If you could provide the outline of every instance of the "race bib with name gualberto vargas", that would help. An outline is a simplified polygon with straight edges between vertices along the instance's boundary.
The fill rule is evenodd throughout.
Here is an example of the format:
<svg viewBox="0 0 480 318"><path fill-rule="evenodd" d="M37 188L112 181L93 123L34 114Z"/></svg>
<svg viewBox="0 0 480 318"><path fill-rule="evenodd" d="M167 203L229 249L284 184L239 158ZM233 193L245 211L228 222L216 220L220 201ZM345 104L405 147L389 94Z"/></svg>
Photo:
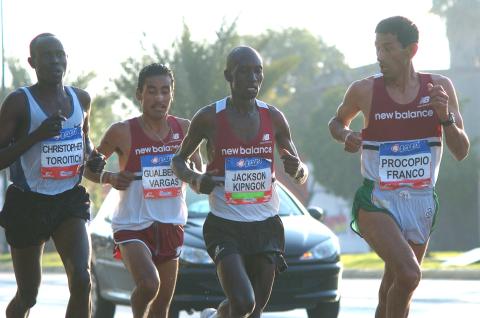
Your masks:
<svg viewBox="0 0 480 318"><path fill-rule="evenodd" d="M182 192L182 183L174 174L171 168L170 169L171 160L174 154L157 154L153 155L147 155L141 156L142 180L143 191L145 199L157 199L174 197L179 196Z"/></svg>
<svg viewBox="0 0 480 318"><path fill-rule="evenodd" d="M226 203L235 205L242 204L262 203L267 202L271 199L272 189L272 170L271 172L272 161L264 158L245 158L231 157L225 159L225 193Z"/></svg>
<svg viewBox="0 0 480 318"><path fill-rule="evenodd" d="M65 128L61 130L59 135L43 141L41 148L41 177L48 179L62 179L71 178L77 175L83 162L83 156L84 152L83 145L83 137L81 131L81 127L77 127L73 128Z"/></svg>
<svg viewBox="0 0 480 318"><path fill-rule="evenodd" d="M411 141L388 143L381 144L379 150L379 168L380 186L382 189L389 190L406 186L414 188L424 188L431 184L431 171L432 161L430 147L427 140L417 140Z"/></svg>

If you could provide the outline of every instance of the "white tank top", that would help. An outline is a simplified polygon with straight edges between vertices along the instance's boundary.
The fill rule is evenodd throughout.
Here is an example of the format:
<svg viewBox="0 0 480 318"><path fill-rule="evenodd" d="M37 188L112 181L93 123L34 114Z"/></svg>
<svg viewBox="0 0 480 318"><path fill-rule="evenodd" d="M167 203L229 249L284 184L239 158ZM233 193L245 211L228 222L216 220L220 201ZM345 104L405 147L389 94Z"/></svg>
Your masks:
<svg viewBox="0 0 480 318"><path fill-rule="evenodd" d="M139 122L139 117L128 120L131 137L131 147L125 170L134 173L137 177L125 191L119 191L119 198L112 219L112 228L114 232L121 230L140 230L148 227L154 222L185 225L187 218L187 209L185 201L186 184L180 181L173 173L170 167L171 159L180 146L184 136L181 126L174 116L168 116L167 121L170 128L170 132L163 142L150 139L145 133Z"/></svg>
<svg viewBox="0 0 480 318"><path fill-rule="evenodd" d="M83 109L74 91L71 87L65 86L65 90L70 97L72 108L72 112L62 124L62 128L61 135L36 143L10 166L10 178L14 186L18 187L24 191L30 191L48 195L53 195L61 193L71 189L81 181L84 159L84 137L83 132L84 114ZM30 125L29 123L28 135L36 130L48 116L33 96L27 87L20 88L27 96Z"/></svg>

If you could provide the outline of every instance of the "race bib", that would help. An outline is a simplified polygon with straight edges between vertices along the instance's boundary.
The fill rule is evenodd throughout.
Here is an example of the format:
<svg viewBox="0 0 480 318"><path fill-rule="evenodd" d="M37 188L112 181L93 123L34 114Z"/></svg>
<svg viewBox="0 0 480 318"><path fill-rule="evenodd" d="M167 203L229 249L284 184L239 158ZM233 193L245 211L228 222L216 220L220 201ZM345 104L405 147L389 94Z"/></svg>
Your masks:
<svg viewBox="0 0 480 318"><path fill-rule="evenodd" d="M271 197L272 191L271 187L272 183L272 173L271 169L272 161L262 158L225 158L225 193L226 203L235 205L242 204L247 204L268 202Z"/></svg>
<svg viewBox="0 0 480 318"><path fill-rule="evenodd" d="M145 199L157 199L174 197L179 196L182 192L182 183L174 174L170 166L171 160L174 154L156 154L154 155L147 155L141 156L142 180L143 191Z"/></svg>
<svg viewBox="0 0 480 318"><path fill-rule="evenodd" d="M43 141L41 148L41 177L48 179L62 179L71 178L79 174L80 168L83 162L83 156L84 152L83 147L83 138L80 126L75 128L65 128L60 131L60 135L51 138L47 140Z"/></svg>
<svg viewBox="0 0 480 318"><path fill-rule="evenodd" d="M389 190L404 186L416 188L421 188L426 187L431 184L431 173L432 161L430 147L427 140L416 140L416 141L385 143L381 144L379 150L379 168L380 186L382 189Z"/></svg>

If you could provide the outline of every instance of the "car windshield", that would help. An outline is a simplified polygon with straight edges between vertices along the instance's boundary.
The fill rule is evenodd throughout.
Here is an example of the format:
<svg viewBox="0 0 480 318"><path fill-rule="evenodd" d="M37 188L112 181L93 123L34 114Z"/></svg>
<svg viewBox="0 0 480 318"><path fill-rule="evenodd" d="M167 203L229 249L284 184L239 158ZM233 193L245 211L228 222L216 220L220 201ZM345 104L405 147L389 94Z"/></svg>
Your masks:
<svg viewBox="0 0 480 318"><path fill-rule="evenodd" d="M189 218L205 218L210 211L208 196L203 194L198 194L193 191L188 187L186 197L186 201L188 208L188 214ZM279 215L281 216L298 215L305 214L305 208L297 201L292 198L291 194L287 193L285 189L281 186L277 186L277 191L279 196L280 202Z"/></svg>

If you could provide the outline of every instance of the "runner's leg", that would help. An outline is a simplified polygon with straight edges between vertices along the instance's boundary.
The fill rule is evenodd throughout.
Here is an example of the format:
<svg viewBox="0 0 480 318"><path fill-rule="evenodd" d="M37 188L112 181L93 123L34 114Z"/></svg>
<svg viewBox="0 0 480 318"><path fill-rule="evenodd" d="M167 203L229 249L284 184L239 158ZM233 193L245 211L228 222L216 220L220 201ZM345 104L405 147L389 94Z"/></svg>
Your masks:
<svg viewBox="0 0 480 318"><path fill-rule="evenodd" d="M254 311L255 305L255 297L254 290L246 271L244 261L239 254L231 254L226 256L217 263L217 273L222 287L227 297L227 301L222 302L218 308L217 317L222 318L235 318L248 317Z"/></svg>
<svg viewBox="0 0 480 318"><path fill-rule="evenodd" d="M255 308L253 313L248 317L256 318L260 317L270 297L271 292L275 276L276 264L272 264L266 256L262 255L252 256L252 267L248 266L248 273L253 286L254 291L255 295Z"/></svg>
<svg viewBox="0 0 480 318"><path fill-rule="evenodd" d="M152 260L152 256L146 246L140 242L127 242L129 243L120 244L120 249L123 261L133 278L135 286L131 296L132 311L135 318L143 318L148 311L151 303L158 293L160 285L160 278L156 268Z"/></svg>
<svg viewBox="0 0 480 318"><path fill-rule="evenodd" d="M18 249L11 246L11 254L17 285L17 291L14 297L6 308L6 318L19 318L28 317L29 309L35 305L41 280L41 261L44 245L43 243L41 245Z"/></svg>
<svg viewBox="0 0 480 318"><path fill-rule="evenodd" d="M407 314L410 301L414 291L420 282L421 276L421 272L419 263L414 252L407 241L406 241L392 217L384 213L378 212L366 212L360 208L358 222L360 230L365 239L377 254L384 260L386 267L390 270L393 275L393 282L387 293L386 306L386 317L391 318L405 318Z"/></svg>
<svg viewBox="0 0 480 318"><path fill-rule="evenodd" d="M170 304L173 297L174 292L177 278L178 270L178 259L170 260L164 263L160 264L156 266L160 277L160 289L156 297L152 303L150 307L149 318L168 318Z"/></svg>
<svg viewBox="0 0 480 318"><path fill-rule="evenodd" d="M90 268L91 258L91 245L90 238L87 232L85 219L73 217L67 219L61 223L52 235L53 240L64 265L68 280L70 295L66 313L66 317L91 317L91 272Z"/></svg>

